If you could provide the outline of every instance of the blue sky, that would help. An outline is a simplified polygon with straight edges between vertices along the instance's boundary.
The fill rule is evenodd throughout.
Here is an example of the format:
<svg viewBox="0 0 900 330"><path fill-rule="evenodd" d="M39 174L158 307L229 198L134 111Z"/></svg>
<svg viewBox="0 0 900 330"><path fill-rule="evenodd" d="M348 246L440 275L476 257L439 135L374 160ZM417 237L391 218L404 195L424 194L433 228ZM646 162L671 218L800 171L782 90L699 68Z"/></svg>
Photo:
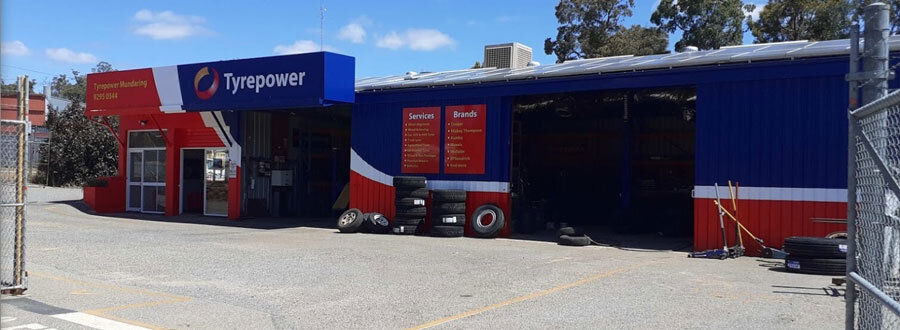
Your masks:
<svg viewBox="0 0 900 330"><path fill-rule="evenodd" d="M18 74L26 74L43 84L53 75L76 70L87 72L99 61L108 61L118 70L262 56L318 50L320 37L319 1L53 1L8 0L0 2L0 75L5 83L13 81ZM325 4L325 49L355 56L357 60L357 77L364 77L401 74L407 71L436 71L466 68L482 58L483 45L517 41L534 48L534 59L544 64L554 63L556 57L543 54L543 40L556 34L555 1L523 1L507 0L479 1L457 0L371 1L327 0ZM636 0L633 17L626 20L626 24L649 25L649 17L659 0ZM679 39L677 35L670 38L670 47ZM752 40L745 35L745 44Z"/></svg>

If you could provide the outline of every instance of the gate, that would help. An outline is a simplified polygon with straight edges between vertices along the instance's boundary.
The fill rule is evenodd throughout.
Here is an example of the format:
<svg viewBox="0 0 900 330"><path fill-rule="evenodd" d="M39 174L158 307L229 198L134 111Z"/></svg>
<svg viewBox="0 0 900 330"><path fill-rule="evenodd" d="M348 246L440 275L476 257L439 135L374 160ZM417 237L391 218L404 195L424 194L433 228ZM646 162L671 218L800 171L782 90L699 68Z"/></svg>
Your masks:
<svg viewBox="0 0 900 330"><path fill-rule="evenodd" d="M18 293L25 289L24 252L25 195L25 186L28 172L27 163L27 142L30 125L26 121L14 120L1 120L0 125L0 291Z"/></svg>

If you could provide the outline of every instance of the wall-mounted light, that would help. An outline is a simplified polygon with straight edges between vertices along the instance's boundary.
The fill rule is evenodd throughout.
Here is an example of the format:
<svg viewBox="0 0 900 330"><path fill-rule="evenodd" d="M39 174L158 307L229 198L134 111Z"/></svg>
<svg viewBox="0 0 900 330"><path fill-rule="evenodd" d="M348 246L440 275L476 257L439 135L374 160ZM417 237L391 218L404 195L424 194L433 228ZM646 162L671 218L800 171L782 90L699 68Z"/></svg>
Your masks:
<svg viewBox="0 0 900 330"><path fill-rule="evenodd" d="M147 121L146 120L143 120L139 121L139 123L141 126L145 126L147 123Z"/></svg>

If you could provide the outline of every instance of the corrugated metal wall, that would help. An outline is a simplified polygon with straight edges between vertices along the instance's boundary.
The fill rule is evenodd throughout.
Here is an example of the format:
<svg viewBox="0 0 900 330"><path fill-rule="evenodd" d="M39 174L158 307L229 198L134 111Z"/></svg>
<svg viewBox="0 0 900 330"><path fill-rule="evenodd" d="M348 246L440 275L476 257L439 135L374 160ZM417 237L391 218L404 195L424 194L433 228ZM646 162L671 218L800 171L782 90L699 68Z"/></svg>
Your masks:
<svg viewBox="0 0 900 330"><path fill-rule="evenodd" d="M842 76L826 76L788 79L758 80L700 85L697 90L697 133L696 186L726 185L729 179L745 187L801 188L790 190L792 200L743 200L739 202L740 219L747 228L772 246L780 247L784 238L792 236L823 236L831 232L843 229L844 225L829 225L812 222L813 218L846 218L846 207L843 203L816 201L804 192L811 188L846 189L846 157L847 139L846 106L848 98L846 84ZM696 250L722 247L717 211L711 199L697 198L695 202L694 241Z"/></svg>
<svg viewBox="0 0 900 330"><path fill-rule="evenodd" d="M247 112L243 117L243 133L242 166L243 170L242 191L244 192L242 204L246 214L248 200L264 200L267 209L271 210L271 202L269 197L271 192L271 182L270 177L262 176L257 176L257 171L259 160L271 161L271 145L270 141L271 133L271 114L266 112Z"/></svg>

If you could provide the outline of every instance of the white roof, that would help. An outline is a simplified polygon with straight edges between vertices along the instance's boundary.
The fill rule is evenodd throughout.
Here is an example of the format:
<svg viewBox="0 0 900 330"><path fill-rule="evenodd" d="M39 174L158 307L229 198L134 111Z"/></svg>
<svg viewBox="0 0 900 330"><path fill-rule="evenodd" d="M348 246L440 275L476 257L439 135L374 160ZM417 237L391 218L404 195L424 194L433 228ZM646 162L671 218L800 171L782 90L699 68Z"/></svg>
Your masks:
<svg viewBox="0 0 900 330"><path fill-rule="evenodd" d="M402 75L357 79L354 90L359 91L421 87L447 86L479 83L567 76L661 69L731 63L747 63L755 61L778 60L843 55L849 54L850 43L848 39L812 42L808 41L796 41L775 43L729 46L714 50L640 56L631 55L588 59L570 60L563 63L513 69L481 68L418 74L410 76ZM900 50L900 35L890 36L889 45L891 51Z"/></svg>

